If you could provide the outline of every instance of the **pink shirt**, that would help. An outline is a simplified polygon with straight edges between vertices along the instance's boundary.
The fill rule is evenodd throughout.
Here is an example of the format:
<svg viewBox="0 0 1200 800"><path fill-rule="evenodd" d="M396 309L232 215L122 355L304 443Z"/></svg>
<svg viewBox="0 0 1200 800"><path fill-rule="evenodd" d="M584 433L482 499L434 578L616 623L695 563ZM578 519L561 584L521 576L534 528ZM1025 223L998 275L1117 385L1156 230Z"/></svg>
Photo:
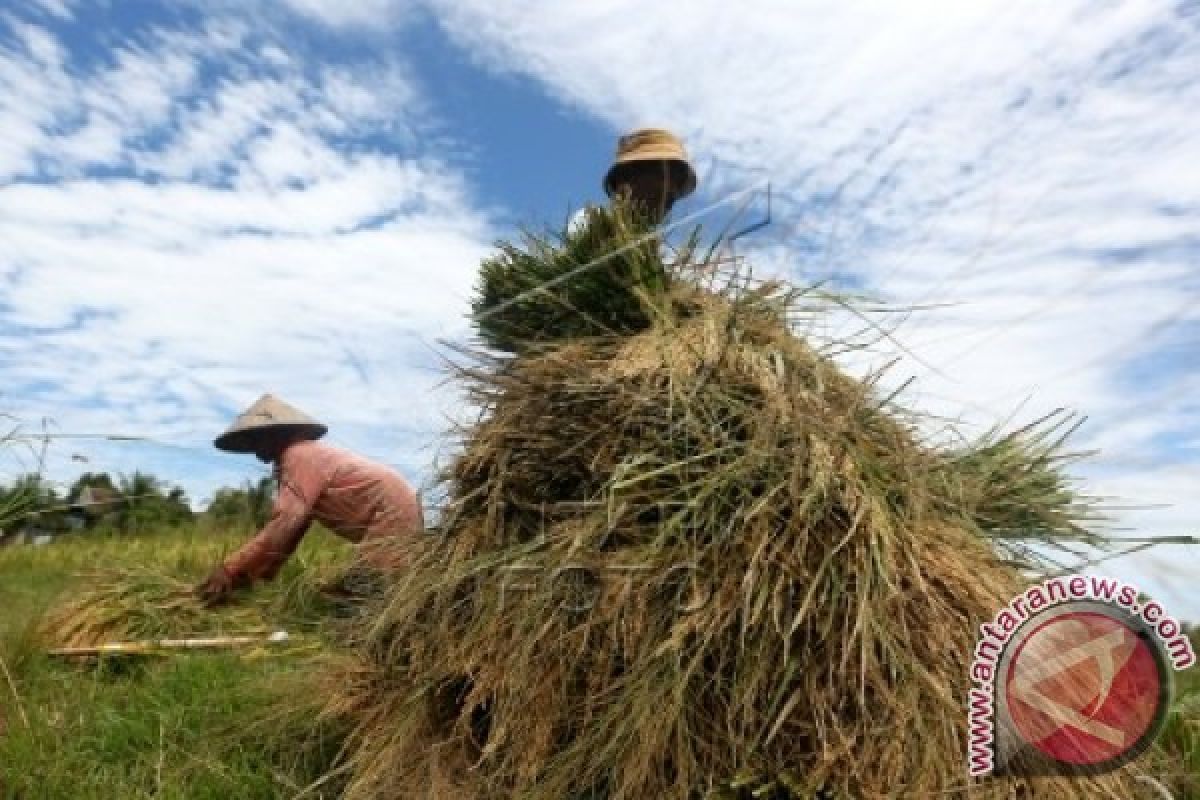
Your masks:
<svg viewBox="0 0 1200 800"><path fill-rule="evenodd" d="M235 581L271 579L296 549L314 519L351 542L418 531L423 528L423 516L419 499L413 487L394 470L345 450L315 441L302 441L290 445L283 453L276 469L279 486L271 518L259 533L225 561L225 569Z"/></svg>

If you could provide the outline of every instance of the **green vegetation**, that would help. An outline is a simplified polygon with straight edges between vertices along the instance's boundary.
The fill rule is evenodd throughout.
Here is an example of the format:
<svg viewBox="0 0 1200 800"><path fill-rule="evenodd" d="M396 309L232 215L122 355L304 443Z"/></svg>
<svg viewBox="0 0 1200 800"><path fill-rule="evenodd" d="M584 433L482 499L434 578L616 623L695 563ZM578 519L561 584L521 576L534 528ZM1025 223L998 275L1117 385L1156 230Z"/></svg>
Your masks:
<svg viewBox="0 0 1200 800"><path fill-rule="evenodd" d="M587 223L574 230L558 233L526 232L522 246L505 242L497 243L498 255L482 261L480 289L473 303L479 335L490 347L511 352L557 340L637 332L650 326L658 314L670 279L658 253L659 239L646 235L650 226L632 214L613 214L603 209L586 209ZM603 260L603 268L584 268L598 260ZM613 249L613 242L619 241L625 246Z"/></svg>
<svg viewBox="0 0 1200 800"><path fill-rule="evenodd" d="M20 476L10 487L0 487L0 540L26 532L56 534L82 529L125 534L158 533L187 525L195 521L186 493L181 487L171 486L147 473L136 472L113 479L108 473L83 473L64 493L49 485L37 473Z"/></svg>
<svg viewBox="0 0 1200 800"><path fill-rule="evenodd" d="M195 530L170 534L71 537L43 547L11 547L0 550L0 654L7 673L0 676L0 799L43 800L58 798L272 798L293 795L321 777L335 761L341 736L318 719L313 687L325 649L325 624L331 609L320 600L319 583L335 576L349 549L320 534L309 536L277 581L217 612L200 612L179 592L201 576L238 541L233 537ZM91 634L110 629L111 637L197 634L283 628L302 635L286 647L218 653L177 653L166 656L72 662L47 657L46 648L84 632L85 597L98 602L108 592L108 601L92 603ZM124 619L113 613L112 594L119 585L130 591ZM328 780L308 797L335 797L336 784ZM100 610L112 616L108 622L93 615ZM77 625L69 631L59 627L72 619Z"/></svg>
<svg viewBox="0 0 1200 800"><path fill-rule="evenodd" d="M265 524L270 514L273 497L273 480L269 477L264 477L256 482L247 481L239 488L219 488L205 511L206 518L217 528L224 529L246 526L257 528Z"/></svg>
<svg viewBox="0 0 1200 800"><path fill-rule="evenodd" d="M1172 767L1171 784L1179 790L1177 796L1183 800L1200 800L1200 664L1176 675L1176 694L1172 712L1168 719L1160 740L1164 749L1170 754ZM1200 656L1200 625L1193 625L1189 633L1195 652Z"/></svg>
<svg viewBox="0 0 1200 800"><path fill-rule="evenodd" d="M194 513L184 490L148 473L136 471L130 475L111 476L107 473L84 473L63 491L50 485L39 475L32 473L20 476L8 486L0 486L0 545L22 539L24 533L57 535L77 531L123 535L157 535L198 525L219 531L248 531L260 527L269 516L273 498L273 480L269 477L246 482L240 487L219 489L203 513Z"/></svg>

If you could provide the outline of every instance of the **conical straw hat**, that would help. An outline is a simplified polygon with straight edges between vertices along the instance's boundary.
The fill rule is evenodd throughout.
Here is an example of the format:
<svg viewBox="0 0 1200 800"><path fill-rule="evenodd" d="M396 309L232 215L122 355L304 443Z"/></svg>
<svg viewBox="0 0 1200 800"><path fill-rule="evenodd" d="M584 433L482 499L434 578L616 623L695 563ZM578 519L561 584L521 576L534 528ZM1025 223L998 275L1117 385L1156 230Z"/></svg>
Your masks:
<svg viewBox="0 0 1200 800"><path fill-rule="evenodd" d="M263 431L286 429L307 432L317 439L328 431L327 427L306 414L268 393L259 398L252 406L240 415L228 429L215 439L214 444L217 448L231 452L253 452L256 440Z"/></svg>
<svg viewBox="0 0 1200 800"><path fill-rule="evenodd" d="M697 182L695 172L689 161L681 140L669 131L655 128L647 128L634 131L618 139L616 158L604 178L604 190L611 196L615 188L615 179L623 167L639 162L654 161L665 161L680 165L685 173L682 184L678 188L680 199L694 192Z"/></svg>

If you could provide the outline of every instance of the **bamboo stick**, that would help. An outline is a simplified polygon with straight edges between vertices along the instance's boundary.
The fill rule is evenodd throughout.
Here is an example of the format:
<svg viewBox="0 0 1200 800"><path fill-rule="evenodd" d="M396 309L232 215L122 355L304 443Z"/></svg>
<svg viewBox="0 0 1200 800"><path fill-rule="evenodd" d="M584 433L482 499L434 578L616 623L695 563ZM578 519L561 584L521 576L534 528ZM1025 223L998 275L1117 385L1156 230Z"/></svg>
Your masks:
<svg viewBox="0 0 1200 800"><path fill-rule="evenodd" d="M289 641L290 637L286 631L277 631L267 636L225 636L201 638L165 639L110 643L91 646L58 648L49 651L49 655L57 657L81 657L107 655L132 655L151 654L161 651L184 650L227 649L264 644L277 644Z"/></svg>

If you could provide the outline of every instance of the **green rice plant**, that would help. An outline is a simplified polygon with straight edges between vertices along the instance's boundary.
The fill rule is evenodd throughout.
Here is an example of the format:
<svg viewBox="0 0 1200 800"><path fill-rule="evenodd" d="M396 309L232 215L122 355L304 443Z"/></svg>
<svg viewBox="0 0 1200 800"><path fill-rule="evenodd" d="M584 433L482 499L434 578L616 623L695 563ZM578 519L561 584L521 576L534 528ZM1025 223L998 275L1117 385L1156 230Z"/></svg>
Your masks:
<svg viewBox="0 0 1200 800"><path fill-rule="evenodd" d="M1105 548L1110 540L1097 529L1104 520L1098 501L1077 491L1066 469L1087 455L1066 450L1065 445L1079 423L1070 415L1058 412L1014 431L990 430L978 439L944 451L932 479L941 483L936 494L948 513L956 513L995 543L996 547L1018 565L1038 575L1062 568L1050 555L1056 551L1060 554L1068 547Z"/></svg>
<svg viewBox="0 0 1200 800"><path fill-rule="evenodd" d="M14 486L7 488L0 488L0 540L15 525L36 511L42 499L39 494L36 475L31 475L18 482ZM0 436L0 450L7 450L15 447L14 431ZM8 416L0 413L0 417Z"/></svg>
<svg viewBox="0 0 1200 800"><path fill-rule="evenodd" d="M482 262L477 296L472 303L476 326L483 341L492 348L512 352L537 345L574 338L630 333L646 329L659 313L670 279L658 252L661 242L644 220L624 206L585 209L585 224L563 233L526 231L523 246L500 242L497 255Z"/></svg>
<svg viewBox="0 0 1200 800"><path fill-rule="evenodd" d="M1175 700L1159 740L1166 757L1166 767L1164 779L1180 800L1197 800L1200 796L1200 672L1194 667L1180 675Z"/></svg>

